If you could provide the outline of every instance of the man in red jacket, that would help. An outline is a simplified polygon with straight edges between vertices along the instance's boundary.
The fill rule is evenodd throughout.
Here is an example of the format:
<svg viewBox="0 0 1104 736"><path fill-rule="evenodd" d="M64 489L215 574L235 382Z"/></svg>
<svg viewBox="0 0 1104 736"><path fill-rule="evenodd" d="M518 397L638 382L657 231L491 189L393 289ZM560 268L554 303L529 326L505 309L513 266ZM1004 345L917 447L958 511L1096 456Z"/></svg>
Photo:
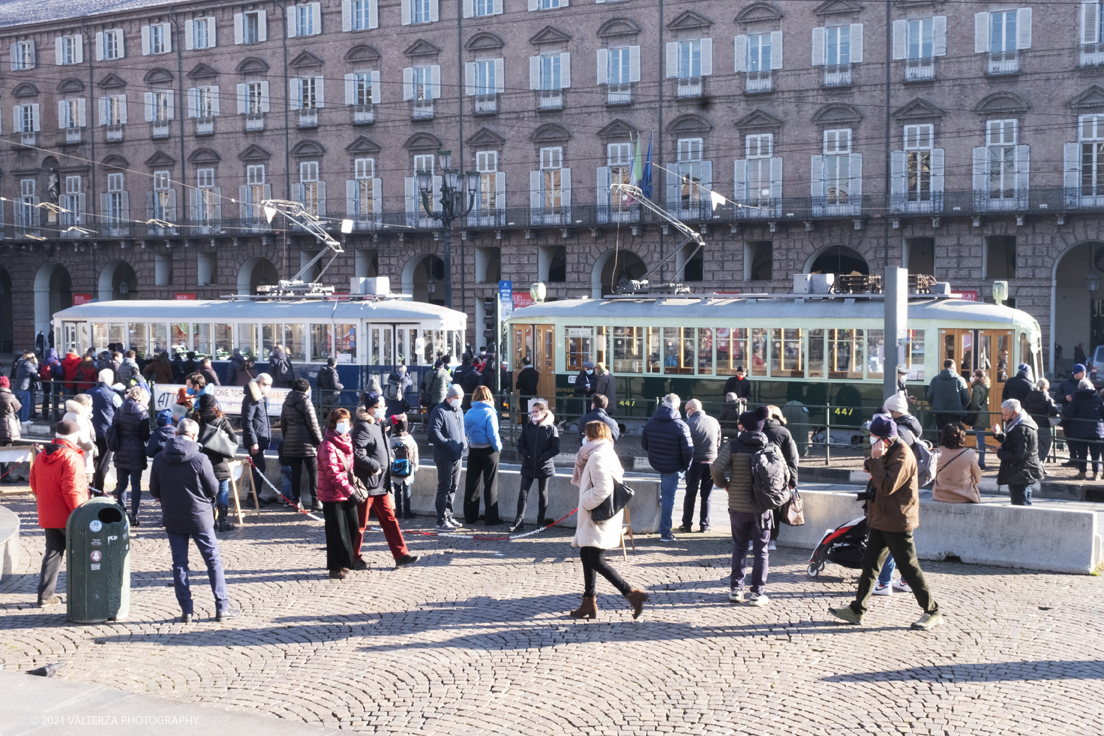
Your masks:
<svg viewBox="0 0 1104 736"><path fill-rule="evenodd" d="M46 607L60 603L61 599L54 593L66 547L66 524L71 512L90 498L82 450L77 447L76 442L81 430L75 421L63 420L56 426L56 439L36 457L30 475L30 486L37 499L38 523L45 533L46 549L42 564L38 589L38 607Z"/></svg>
<svg viewBox="0 0 1104 736"><path fill-rule="evenodd" d="M81 362L81 358L77 353L75 347L70 346L66 356L61 361L64 379L70 396L73 396L80 392L76 383L77 374L77 370Z"/></svg>

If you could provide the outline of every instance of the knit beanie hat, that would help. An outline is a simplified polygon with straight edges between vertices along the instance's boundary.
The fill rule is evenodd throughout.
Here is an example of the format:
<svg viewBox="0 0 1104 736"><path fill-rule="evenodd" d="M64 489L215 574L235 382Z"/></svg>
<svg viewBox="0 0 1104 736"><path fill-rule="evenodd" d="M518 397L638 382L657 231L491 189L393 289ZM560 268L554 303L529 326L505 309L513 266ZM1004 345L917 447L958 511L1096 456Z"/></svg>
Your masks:
<svg viewBox="0 0 1104 736"><path fill-rule="evenodd" d="M729 392L725 394L724 400L729 403L736 402L738 398L736 392Z"/></svg>
<svg viewBox="0 0 1104 736"><path fill-rule="evenodd" d="M0 376L0 388L10 388L10 379L6 376Z"/></svg>
<svg viewBox="0 0 1104 736"><path fill-rule="evenodd" d="M892 418L887 415L881 414L876 414L870 422L869 429L872 435L879 438L890 439L897 437L897 427Z"/></svg>
<svg viewBox="0 0 1104 736"><path fill-rule="evenodd" d="M61 420L55 427L55 438L67 440L71 442L75 442L81 430L78 424L72 420Z"/></svg>
<svg viewBox="0 0 1104 736"><path fill-rule="evenodd" d="M201 412L212 412L219 406L216 397L211 394L204 394L199 397L198 404L198 410Z"/></svg>
<svg viewBox="0 0 1104 736"><path fill-rule="evenodd" d="M458 397L462 398L464 395L464 391L459 385L454 383L449 388L446 395L446 400L451 398Z"/></svg>
<svg viewBox="0 0 1104 736"><path fill-rule="evenodd" d="M1071 370L1071 374L1086 372L1086 365L1078 363L1073 366Z"/></svg>
<svg viewBox="0 0 1104 736"><path fill-rule="evenodd" d="M363 393L362 400L363 405L367 410L373 407L381 400L381 394L373 391Z"/></svg>
<svg viewBox="0 0 1104 736"><path fill-rule="evenodd" d="M114 373L111 369L105 368L99 372L98 377L99 382L108 384L110 385L114 381L115 377Z"/></svg>
<svg viewBox="0 0 1104 736"><path fill-rule="evenodd" d="M168 409L165 409L158 412L156 422L157 426L161 427L170 425L172 420L172 411Z"/></svg>
<svg viewBox="0 0 1104 736"><path fill-rule="evenodd" d="M762 431L769 416L769 410L764 406L759 406L755 410L743 412L739 417L738 421L741 427L747 431Z"/></svg>
<svg viewBox="0 0 1104 736"><path fill-rule="evenodd" d="M903 414L908 413L908 405L905 396L900 393L895 393L894 395L886 399L883 405L886 411L895 411Z"/></svg>

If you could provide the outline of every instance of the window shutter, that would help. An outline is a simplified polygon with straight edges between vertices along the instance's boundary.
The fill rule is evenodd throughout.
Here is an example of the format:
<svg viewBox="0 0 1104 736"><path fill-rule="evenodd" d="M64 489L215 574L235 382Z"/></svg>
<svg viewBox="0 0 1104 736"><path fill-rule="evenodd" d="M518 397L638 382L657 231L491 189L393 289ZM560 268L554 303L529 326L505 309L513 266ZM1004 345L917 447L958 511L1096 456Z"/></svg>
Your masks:
<svg viewBox="0 0 1104 736"><path fill-rule="evenodd" d="M771 70L779 70L783 68L783 35L781 31L771 31Z"/></svg>
<svg viewBox="0 0 1104 736"><path fill-rule="evenodd" d="M701 166L701 186L703 190L709 190L707 191L703 191L703 199L710 198L710 194L713 190L712 175L712 161L702 161Z"/></svg>
<svg viewBox="0 0 1104 736"><path fill-rule="evenodd" d="M29 68L37 68L37 48L36 43L34 40L27 42L29 47ZM37 218L37 211L36 216Z"/></svg>
<svg viewBox="0 0 1104 736"><path fill-rule="evenodd" d="M142 55L150 55L150 26L144 26L141 28L142 50Z"/></svg>
<svg viewBox="0 0 1104 736"><path fill-rule="evenodd" d="M535 171L530 171L530 206L531 212L538 212L542 207L542 196L541 185L542 173L539 169Z"/></svg>
<svg viewBox="0 0 1104 736"><path fill-rule="evenodd" d="M211 89L212 102L211 107L211 111L212 117L217 117L220 113L220 102L219 87L214 85Z"/></svg>
<svg viewBox="0 0 1104 736"><path fill-rule="evenodd" d="M504 11L503 6L503 0L493 0L492 5L492 10L495 15L503 14Z"/></svg>
<svg viewBox="0 0 1104 736"><path fill-rule="evenodd" d="M416 215L419 211L419 206L417 186L415 177L405 177L405 210L408 215Z"/></svg>
<svg viewBox="0 0 1104 736"><path fill-rule="evenodd" d="M814 27L812 30L812 66L825 65L825 29L822 27Z"/></svg>
<svg viewBox="0 0 1104 736"><path fill-rule="evenodd" d="M78 118L77 123L80 128L83 128L87 126L87 102L85 98L80 98L78 101Z"/></svg>
<svg viewBox="0 0 1104 736"><path fill-rule="evenodd" d="M64 130L67 126L67 106L65 101L59 100L57 104L58 116L58 130Z"/></svg>
<svg viewBox="0 0 1104 736"><path fill-rule="evenodd" d="M234 44L242 44L244 41L244 25L243 14L239 13L234 15Z"/></svg>
<svg viewBox="0 0 1104 736"><path fill-rule="evenodd" d="M345 214L348 216L355 216L360 214L358 205L357 186L357 181L355 180L346 180L346 201Z"/></svg>
<svg viewBox="0 0 1104 736"><path fill-rule="evenodd" d="M75 36L75 64L83 64L83 36L79 34Z"/></svg>
<svg viewBox="0 0 1104 736"><path fill-rule="evenodd" d="M734 163L734 200L739 203L744 203L748 200L747 183L747 160L736 160Z"/></svg>
<svg viewBox="0 0 1104 736"><path fill-rule="evenodd" d="M1031 7L1017 9L1017 50L1027 50L1031 48L1032 40L1032 9Z"/></svg>
<svg viewBox="0 0 1104 736"><path fill-rule="evenodd" d="M1080 193L1080 160L1081 156L1080 145L1076 142L1064 143L1063 150L1064 154L1063 181L1065 192L1065 199L1068 204L1072 198L1075 202Z"/></svg>
<svg viewBox="0 0 1104 736"><path fill-rule="evenodd" d="M263 42L267 41L267 11L261 10L260 11L256 11L258 16L258 41Z"/></svg>
<svg viewBox="0 0 1104 736"><path fill-rule="evenodd" d="M560 54L561 66L561 89L567 89L571 87L571 73L570 52L563 52Z"/></svg>
<svg viewBox="0 0 1104 736"><path fill-rule="evenodd" d="M569 219L569 210L571 203L571 169L561 169L561 207L568 215L565 219Z"/></svg>
<svg viewBox="0 0 1104 736"><path fill-rule="evenodd" d="M248 220L252 214L250 203L250 187L247 185L239 185L239 215L241 220Z"/></svg>
<svg viewBox="0 0 1104 736"><path fill-rule="evenodd" d="M269 81L261 81L261 111L267 114L270 110L270 106Z"/></svg>
<svg viewBox="0 0 1104 736"><path fill-rule="evenodd" d="M770 197L772 201L772 205L777 208L781 206L782 190L782 157L772 157L770 164L771 177L770 186Z"/></svg>
<svg viewBox="0 0 1104 736"><path fill-rule="evenodd" d="M891 197L892 199L891 206L897 205L904 197L906 191L907 171L907 157L905 151L893 151L891 154Z"/></svg>
<svg viewBox="0 0 1104 736"><path fill-rule="evenodd" d="M17 50L17 43L12 43L9 47L10 64L11 70L15 71L19 68L18 65L19 64Z"/></svg>
<svg viewBox="0 0 1104 736"><path fill-rule="evenodd" d="M21 106L16 104L13 108L13 132L20 133L24 132L22 123Z"/></svg>
<svg viewBox="0 0 1104 736"><path fill-rule="evenodd" d="M32 132L40 132L41 129L40 124L40 106L36 103L31 104L32 122Z"/></svg>
<svg viewBox="0 0 1104 736"><path fill-rule="evenodd" d="M863 24L850 24L850 31L851 57L851 63L859 63L863 62Z"/></svg>
<svg viewBox="0 0 1104 736"><path fill-rule="evenodd" d="M540 56L530 56L530 90L540 90Z"/></svg>
<svg viewBox="0 0 1104 736"><path fill-rule="evenodd" d="M378 0L369 0L368 11L368 29L377 29L379 24L378 19Z"/></svg>
<svg viewBox="0 0 1104 736"><path fill-rule="evenodd" d="M1017 197L1026 199L1028 193L1030 166L1030 145L1017 145L1015 152L1015 186Z"/></svg>
<svg viewBox="0 0 1104 736"><path fill-rule="evenodd" d="M824 196L824 184L823 179L824 157L821 155L815 155L811 157L810 193L814 200L822 199Z"/></svg>
<svg viewBox="0 0 1104 736"><path fill-rule="evenodd" d="M679 192L679 187L681 182L681 178L678 173L678 163L670 163L666 165L666 203L668 210L678 206L680 201Z"/></svg>
<svg viewBox="0 0 1104 736"><path fill-rule="evenodd" d="M407 67L403 69L403 100L408 101L413 99L413 83L414 69L411 67Z"/></svg>
<svg viewBox="0 0 1104 736"><path fill-rule="evenodd" d="M861 209L862 204L861 200L862 192L862 154L854 153L850 155L850 175L849 202L857 209Z"/></svg>
<svg viewBox="0 0 1104 736"><path fill-rule="evenodd" d="M429 10L430 22L438 22L439 18L439 0L429 0Z"/></svg>
<svg viewBox="0 0 1104 736"><path fill-rule="evenodd" d="M987 189L988 168L987 165L987 149L983 146L973 148L973 188L975 195L979 196L984 195Z"/></svg>
<svg viewBox="0 0 1104 736"><path fill-rule="evenodd" d="M905 59L907 54L907 20L895 20L893 23L893 34L892 39L893 59L898 60Z"/></svg>
<svg viewBox="0 0 1104 736"><path fill-rule="evenodd" d="M474 16L474 0L463 0L463 18L470 18Z"/></svg>
<svg viewBox="0 0 1104 736"><path fill-rule="evenodd" d="M500 171L495 176L496 207L496 211L504 211L506 208L506 173Z"/></svg>
<svg viewBox="0 0 1104 736"><path fill-rule="evenodd" d="M989 34L990 14L987 12L979 12L975 14L975 53L987 53L989 50L989 43L990 39Z"/></svg>
<svg viewBox="0 0 1104 736"><path fill-rule="evenodd" d="M101 214L108 225L116 225L116 219L112 215L110 205L110 195L104 192L101 196Z"/></svg>
<svg viewBox="0 0 1104 736"><path fill-rule="evenodd" d="M120 113L120 123L124 125L128 123L128 108L126 95L119 95Z"/></svg>
<svg viewBox="0 0 1104 736"><path fill-rule="evenodd" d="M313 35L320 35L322 31L321 11L320 2L315 2L311 4L311 9L313 25Z"/></svg>
<svg viewBox="0 0 1104 736"><path fill-rule="evenodd" d="M164 93L166 94L167 112L167 120L175 120L175 90L168 90Z"/></svg>
<svg viewBox="0 0 1104 736"><path fill-rule="evenodd" d="M317 184L317 215L320 217L325 217L327 213L326 207L327 203L326 188L326 182L320 180Z"/></svg>
<svg viewBox="0 0 1104 736"><path fill-rule="evenodd" d="M356 101L356 94L355 75L351 73L344 74L345 94L345 105L354 105Z"/></svg>
<svg viewBox="0 0 1104 736"><path fill-rule="evenodd" d="M104 56L104 32L96 32L95 37L95 61L102 61Z"/></svg>
<svg viewBox="0 0 1104 736"><path fill-rule="evenodd" d="M432 191L436 193L440 192L443 182L443 178L439 175L432 176ZM433 204L433 212L440 212L442 206L440 197L437 197Z"/></svg>
<svg viewBox="0 0 1104 736"><path fill-rule="evenodd" d="M165 219L170 222L174 222L177 218L176 210L177 204L177 193L175 189L169 189L168 191L166 208L165 213Z"/></svg>
<svg viewBox="0 0 1104 736"><path fill-rule="evenodd" d="M476 66L476 62L465 62L465 96L471 96L475 94L475 86Z"/></svg>
<svg viewBox="0 0 1104 736"><path fill-rule="evenodd" d="M217 47L217 37L216 20L214 16L206 16L208 36L208 48L212 48Z"/></svg>
<svg viewBox="0 0 1104 736"><path fill-rule="evenodd" d="M194 21L190 19L185 21L185 50L193 50L194 46L194 29L193 27Z"/></svg>
<svg viewBox="0 0 1104 736"><path fill-rule="evenodd" d="M528 0L528 10L532 12L538 10L539 6L538 0Z"/></svg>
<svg viewBox="0 0 1104 736"><path fill-rule="evenodd" d="M120 225L125 227L129 226L127 222L130 218L129 201L129 193L123 190L120 197Z"/></svg>
<svg viewBox="0 0 1104 736"><path fill-rule="evenodd" d="M164 52L167 53L172 53L172 38L171 25L167 22L162 24L162 32L165 43Z"/></svg>
<svg viewBox="0 0 1104 736"><path fill-rule="evenodd" d="M154 93L150 92L144 92L144 109L145 121L150 122L154 120Z"/></svg>
<svg viewBox="0 0 1104 736"><path fill-rule="evenodd" d="M219 187L212 188L213 206L213 215L212 220L217 223L221 222L222 216L222 210L221 212L222 203L221 188Z"/></svg>
<svg viewBox="0 0 1104 736"><path fill-rule="evenodd" d="M640 81L640 45L629 46L630 62L630 77L629 82L634 83Z"/></svg>
<svg viewBox="0 0 1104 736"><path fill-rule="evenodd" d="M289 81L289 109L293 111L301 110L302 90L302 81L298 78L291 78Z"/></svg>
<svg viewBox="0 0 1104 736"><path fill-rule="evenodd" d="M1100 40L1100 30L1099 26L1100 18L1098 2L1083 2L1081 6L1082 40L1082 44L1097 44Z"/></svg>
<svg viewBox="0 0 1104 736"><path fill-rule="evenodd" d="M610 171L608 167L599 167L597 170L596 183L596 192L597 202L600 209L599 214L600 219L604 219L608 220L608 208L611 200L610 193ZM605 208L605 213L602 212L602 208Z"/></svg>
<svg viewBox="0 0 1104 736"><path fill-rule="evenodd" d="M237 86L237 100L238 114L246 114L248 109L248 86L244 83L239 83Z"/></svg>
<svg viewBox="0 0 1104 736"><path fill-rule="evenodd" d="M59 36L55 38L55 53L56 65L64 65L64 55L63 50L64 42L63 37Z"/></svg>
<svg viewBox="0 0 1104 736"><path fill-rule="evenodd" d="M945 160L944 149L933 149L931 153L931 188L932 196L934 201L935 211L940 211L942 205L941 201L944 190L944 164Z"/></svg>
<svg viewBox="0 0 1104 736"><path fill-rule="evenodd" d="M373 213L374 219L379 220L382 215L382 184L380 178L372 178L372 191Z"/></svg>
<svg viewBox="0 0 1104 736"><path fill-rule="evenodd" d="M747 35L738 35L735 37L734 72L739 73L747 71L747 43L748 39Z"/></svg>
<svg viewBox="0 0 1104 736"><path fill-rule="evenodd" d="M325 78L321 76L314 77L316 92L316 108L325 108L325 90L324 88Z"/></svg>
<svg viewBox="0 0 1104 736"><path fill-rule="evenodd" d="M371 100L373 104L378 104L380 101L381 90L380 71L372 71L370 75L372 87L371 88Z"/></svg>
<svg viewBox="0 0 1104 736"><path fill-rule="evenodd" d="M712 38L705 38L701 40L701 72L702 76L711 76L712 72Z"/></svg>
<svg viewBox="0 0 1104 736"><path fill-rule="evenodd" d="M107 126L108 114L107 108L108 100L106 97L98 98L98 126Z"/></svg>
<svg viewBox="0 0 1104 736"><path fill-rule="evenodd" d="M401 0L401 25L407 25L411 24L412 14L411 4L410 0Z"/></svg>
<svg viewBox="0 0 1104 736"><path fill-rule="evenodd" d="M678 75L678 42L667 42L666 47L666 78L676 78Z"/></svg>
<svg viewBox="0 0 1104 736"><path fill-rule="evenodd" d="M495 91L500 94L504 92L505 88L504 59L500 58L494 60L495 76Z"/></svg>
<svg viewBox="0 0 1104 736"><path fill-rule="evenodd" d="M199 221L199 189L188 189L189 199L189 208L188 206L189 219L194 222Z"/></svg>
<svg viewBox="0 0 1104 736"><path fill-rule="evenodd" d="M441 69L439 65L433 65L431 68L431 81L430 90L432 99L439 99L441 96Z"/></svg>
<svg viewBox="0 0 1104 736"><path fill-rule="evenodd" d="M291 7L291 12L286 16L287 34L288 38L293 38L297 37L297 8L293 4Z"/></svg>
<svg viewBox="0 0 1104 736"><path fill-rule="evenodd" d="M198 88L189 88L186 93L187 111L187 118L198 118L199 96L199 92Z"/></svg>
<svg viewBox="0 0 1104 736"><path fill-rule="evenodd" d="M607 84L609 81L609 53L607 48L599 48L597 51L597 84Z"/></svg>

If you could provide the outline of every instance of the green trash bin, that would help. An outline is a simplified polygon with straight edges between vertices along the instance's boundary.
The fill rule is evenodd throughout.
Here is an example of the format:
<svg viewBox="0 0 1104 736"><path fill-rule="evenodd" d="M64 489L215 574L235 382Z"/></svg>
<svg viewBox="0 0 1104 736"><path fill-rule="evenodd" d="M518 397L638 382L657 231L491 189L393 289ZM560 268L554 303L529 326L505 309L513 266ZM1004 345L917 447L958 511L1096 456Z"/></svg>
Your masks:
<svg viewBox="0 0 1104 736"><path fill-rule="evenodd" d="M129 543L129 522L124 509L113 498L100 496L91 499L72 511L66 526L67 616L70 621L81 623L95 623L126 618L129 612L130 584Z"/></svg>

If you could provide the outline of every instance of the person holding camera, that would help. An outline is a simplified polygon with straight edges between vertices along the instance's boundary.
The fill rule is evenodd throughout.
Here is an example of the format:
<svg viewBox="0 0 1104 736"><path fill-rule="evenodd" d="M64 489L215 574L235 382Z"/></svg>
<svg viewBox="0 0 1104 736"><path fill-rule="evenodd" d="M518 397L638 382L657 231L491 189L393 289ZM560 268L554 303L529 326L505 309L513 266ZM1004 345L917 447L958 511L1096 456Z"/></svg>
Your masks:
<svg viewBox="0 0 1104 736"><path fill-rule="evenodd" d="M888 550L896 560L897 566L925 614L910 626L918 630L931 630L942 622L941 609L929 591L918 561L913 532L919 526L919 494L917 461L912 451L899 439L896 424L890 416L879 414L870 422L870 431L874 439L870 457L863 466L872 476L867 491L858 497L866 502L867 522L869 530L862 571L855 600L848 606L828 609L832 615L851 624L861 624L880 569L883 565Z"/></svg>

